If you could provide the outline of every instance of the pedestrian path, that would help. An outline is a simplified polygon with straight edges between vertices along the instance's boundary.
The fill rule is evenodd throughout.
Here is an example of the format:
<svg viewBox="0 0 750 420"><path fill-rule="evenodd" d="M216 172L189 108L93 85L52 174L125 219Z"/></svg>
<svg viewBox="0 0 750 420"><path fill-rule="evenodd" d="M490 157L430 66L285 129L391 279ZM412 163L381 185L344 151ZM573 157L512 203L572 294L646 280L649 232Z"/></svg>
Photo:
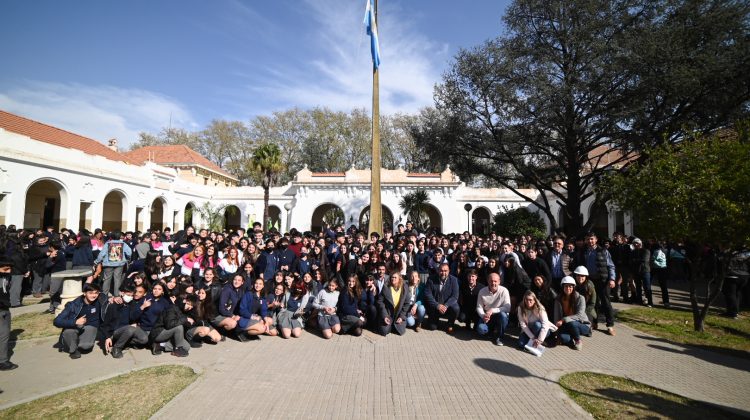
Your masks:
<svg viewBox="0 0 750 420"><path fill-rule="evenodd" d="M147 351L126 351L124 359L116 360L96 352L74 361L52 348L55 339L32 340L17 343L12 360L21 366L13 371L0 373L0 406L4 407L136 369L167 363L187 364L201 372L200 378L157 413L158 418L229 418L246 417L299 418L321 417L372 418L380 417L561 418L582 417L586 414L563 393L556 381L563 373L586 370L623 376L694 399L734 409L749 416L750 363L746 360L670 343L618 324L616 338L598 332L584 341L583 351L576 351L562 346L549 350L540 359L514 348L514 340L508 336L505 347L496 347L490 341L477 339L474 333L460 329L453 336L440 331L407 332L405 336L380 337L368 332L362 337L340 336L327 340L306 332L301 338L289 340L273 337L242 343L233 340L193 350L188 358L177 358L169 355L153 356Z"/></svg>

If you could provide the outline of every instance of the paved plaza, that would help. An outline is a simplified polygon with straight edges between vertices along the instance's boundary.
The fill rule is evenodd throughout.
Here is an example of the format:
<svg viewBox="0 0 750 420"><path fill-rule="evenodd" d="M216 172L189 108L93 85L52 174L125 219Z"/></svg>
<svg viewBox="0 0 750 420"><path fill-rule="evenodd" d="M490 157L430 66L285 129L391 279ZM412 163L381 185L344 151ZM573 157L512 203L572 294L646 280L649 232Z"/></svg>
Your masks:
<svg viewBox="0 0 750 420"><path fill-rule="evenodd" d="M339 336L326 340L307 332L300 339L285 340L271 336L241 344L233 340L193 350L188 358L177 358L169 355L153 356L147 351L126 351L123 359L104 358L99 351L74 361L51 347L55 338L24 341L15 346L13 360L21 366L16 370L0 373L0 406L8 406L133 370L160 364L187 364L202 374L195 382L157 413L157 418L390 418L394 417L419 418L573 418L588 416L567 397L555 381L566 372L587 370L623 376L695 399L734 409L749 416L750 364L747 360L673 344L618 324L616 338L597 332L584 342L584 350L577 352L563 346L548 350L541 359L515 349L513 337L506 337L506 347L498 347L460 328L452 337L441 331L408 332L405 336L380 337L368 332L361 337Z"/></svg>

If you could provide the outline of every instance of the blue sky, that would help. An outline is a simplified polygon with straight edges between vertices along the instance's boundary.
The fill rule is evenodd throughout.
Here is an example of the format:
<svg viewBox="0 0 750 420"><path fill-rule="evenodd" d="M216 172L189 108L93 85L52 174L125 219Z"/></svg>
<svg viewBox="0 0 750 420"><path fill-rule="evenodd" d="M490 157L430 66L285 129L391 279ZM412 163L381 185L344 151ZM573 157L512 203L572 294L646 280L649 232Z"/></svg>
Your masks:
<svg viewBox="0 0 750 420"><path fill-rule="evenodd" d="M303 108L326 106L339 111L371 106L371 74L369 44L362 25L365 0L251 1L229 0L128 0L4 0L0 6L0 108L103 141L115 136L124 146L135 140L139 131L155 132L169 124L191 130L201 129L214 118L244 120L297 106ZM379 25L381 49L380 89L382 113L411 112L432 104L432 89L458 49L471 47L503 33L501 18L509 0L379 0Z"/></svg>

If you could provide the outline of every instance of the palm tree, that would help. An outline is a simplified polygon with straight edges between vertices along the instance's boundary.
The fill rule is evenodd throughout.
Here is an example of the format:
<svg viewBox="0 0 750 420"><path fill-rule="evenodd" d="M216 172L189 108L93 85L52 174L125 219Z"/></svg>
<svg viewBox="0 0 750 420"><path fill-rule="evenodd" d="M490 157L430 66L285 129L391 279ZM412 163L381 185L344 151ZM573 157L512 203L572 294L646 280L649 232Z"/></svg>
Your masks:
<svg viewBox="0 0 750 420"><path fill-rule="evenodd" d="M261 145L255 150L250 163L251 169L260 179L264 192L264 199L263 222L264 229L268 229L269 221L269 191L271 186L277 182L280 174L285 167L281 161L281 152L278 146L274 144L267 143Z"/></svg>
<svg viewBox="0 0 750 420"><path fill-rule="evenodd" d="M427 206L430 200L428 193L424 190L418 189L403 196L399 204L407 216L414 224L417 229L424 231L430 227L429 223L430 221L426 212Z"/></svg>

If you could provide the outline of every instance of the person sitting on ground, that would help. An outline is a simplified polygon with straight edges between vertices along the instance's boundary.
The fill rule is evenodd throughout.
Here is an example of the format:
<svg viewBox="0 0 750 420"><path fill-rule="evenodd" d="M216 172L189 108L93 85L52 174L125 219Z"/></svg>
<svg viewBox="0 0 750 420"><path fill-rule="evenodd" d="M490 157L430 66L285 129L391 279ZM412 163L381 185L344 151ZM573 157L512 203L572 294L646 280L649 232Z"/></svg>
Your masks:
<svg viewBox="0 0 750 420"><path fill-rule="evenodd" d="M158 355L162 353L162 343L165 343L164 348L174 356L181 357L187 357L190 346L185 337L185 330L184 326L186 319L179 307L173 304L171 300L164 296L166 286L162 283L156 283L152 288L150 296L146 298L142 306L141 327L144 331L148 331L153 355Z"/></svg>
<svg viewBox="0 0 750 420"><path fill-rule="evenodd" d="M300 336L304 327L304 304L307 291L303 282L301 279L296 279L292 285L290 295L285 308L281 310L278 317L279 319L280 333L283 338L288 338L292 337L296 338Z"/></svg>
<svg viewBox="0 0 750 420"><path fill-rule="evenodd" d="M365 285L362 291L359 306L360 311L363 313L366 327L372 331L376 331L377 315L377 307L376 302L378 294L378 289L377 289L375 276L370 274L365 277Z"/></svg>
<svg viewBox="0 0 750 420"><path fill-rule="evenodd" d="M581 335L591 336L591 331L588 318L586 314L586 303L584 297L575 291L576 282L571 276L565 276L561 283L562 292L555 303L554 316L554 321L560 342L564 344L572 344L576 350L581 350L582 346Z"/></svg>
<svg viewBox="0 0 750 420"><path fill-rule="evenodd" d="M238 314L239 303L245 291L244 284L244 276L238 273L234 275L231 281L222 288L217 307L218 315L212 321L212 325L218 330L226 332L234 331L240 318Z"/></svg>
<svg viewBox="0 0 750 420"><path fill-rule="evenodd" d="M98 285L91 283L83 285L83 295L66 304L64 309L53 321L54 326L63 329L61 336L61 350L69 353L70 359L80 359L81 351L88 352L92 350L97 336L97 332L103 317L102 310L103 302L100 298L100 289Z"/></svg>
<svg viewBox="0 0 750 420"><path fill-rule="evenodd" d="M480 336L484 336L494 331L494 344L498 346L503 346L503 339L508 323L509 313L511 306L510 293L505 287L501 286L501 275L498 273L490 273L488 277L488 285L479 291L477 302L477 311L479 318L476 329Z"/></svg>
<svg viewBox="0 0 750 420"><path fill-rule="evenodd" d="M135 300L136 289L144 293L143 287L136 288L134 285L125 284L120 287L120 296L122 299L122 304L115 301L107 306L102 323L99 329L100 342L104 344L104 349L105 353L111 353L113 358L119 359L123 357L123 349L129 344L133 344L141 346L148 344L148 334L136 326L141 317L140 301Z"/></svg>
<svg viewBox="0 0 750 420"><path fill-rule="evenodd" d="M409 275L409 293L410 297L409 308L406 321L408 327L414 327L415 332L419 332L421 328L426 312L426 309L423 303L424 297L424 284L420 281L421 277L419 272L416 270L412 270Z"/></svg>
<svg viewBox="0 0 750 420"><path fill-rule="evenodd" d="M576 291L583 296L586 302L586 314L592 326L592 329L597 329L598 321L597 322L596 300L596 288L588 278L588 271L586 267L582 266L577 266L573 273L576 280Z"/></svg>
<svg viewBox="0 0 750 420"><path fill-rule="evenodd" d="M532 347L538 347L542 345L548 337L550 333L556 331L557 327L549 321L545 308L540 303L533 291L527 291L524 296L521 304L518 309L518 316L521 332L519 335L519 348L523 349L531 340Z"/></svg>
<svg viewBox="0 0 750 420"><path fill-rule="evenodd" d="M428 320L428 329L435 330L438 326L438 320L440 316L444 316L448 318L447 333L452 334L455 321L458 315L459 311L458 299L459 289L458 281L456 277L450 275L450 268L448 263L441 263L438 269L438 274L429 278L425 287L425 298Z"/></svg>
<svg viewBox="0 0 750 420"><path fill-rule="evenodd" d="M358 277L353 273L348 275L346 290L339 296L337 312L341 323L341 334L349 333L355 336L361 336L365 318L362 311L359 308L362 293L362 289Z"/></svg>
<svg viewBox="0 0 750 420"><path fill-rule="evenodd" d="M257 278L253 284L253 288L245 292L239 304L239 313L240 317L237 327L245 334L239 333L238 336L242 342L246 336L256 337L269 331L271 320L268 316L268 310L267 301L263 293L265 285L263 278Z"/></svg>
<svg viewBox="0 0 750 420"><path fill-rule="evenodd" d="M190 327L186 333L186 337L190 343L191 347L200 347L202 343L208 337L210 344L215 344L222 340L222 335L213 327L212 322L216 317L218 313L212 297L212 289L203 286L196 289L195 299L191 298L190 303L191 309L187 311L188 315L192 320Z"/></svg>
<svg viewBox="0 0 750 420"><path fill-rule="evenodd" d="M411 299L408 288L404 287L402 275L398 272L393 272L390 277L390 284L384 288L378 296L377 302L378 310L378 321L379 333L384 336L391 332L394 332L399 335L403 335L406 330L406 320L409 307L408 303Z"/></svg>
<svg viewBox="0 0 750 420"><path fill-rule="evenodd" d="M269 335L274 336L278 335L280 329L279 320L279 314L286 306L289 296L287 290L286 281L274 283L272 292L268 293L266 299L268 303L268 315L271 320L269 327Z"/></svg>
<svg viewBox="0 0 750 420"><path fill-rule="evenodd" d="M318 312L317 318L318 326L324 338L329 339L340 331L341 327L339 318L336 314L336 309L339 298L338 283L334 278L328 281L325 289L321 290L316 297L313 306Z"/></svg>

